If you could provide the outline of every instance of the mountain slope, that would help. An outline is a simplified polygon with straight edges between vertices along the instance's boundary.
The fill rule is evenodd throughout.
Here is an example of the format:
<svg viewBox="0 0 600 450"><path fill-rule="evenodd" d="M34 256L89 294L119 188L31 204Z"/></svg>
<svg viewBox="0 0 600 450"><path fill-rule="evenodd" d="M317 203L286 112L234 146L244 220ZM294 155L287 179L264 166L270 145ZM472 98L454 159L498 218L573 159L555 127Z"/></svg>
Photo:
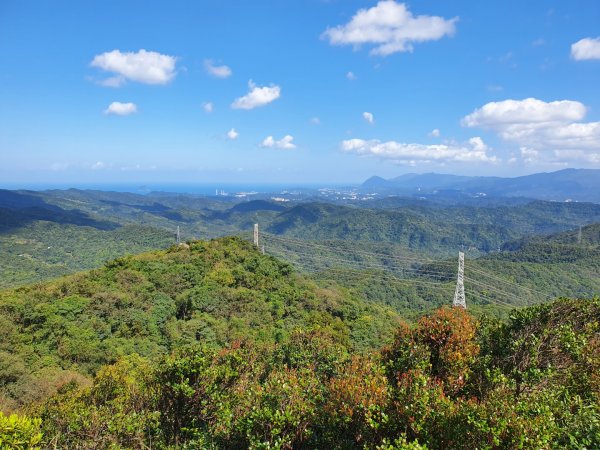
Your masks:
<svg viewBox="0 0 600 450"><path fill-rule="evenodd" d="M268 343L286 340L289 333L298 328L327 330L339 340L360 351L378 346L390 339L398 317L391 309L365 302L334 285L321 289L312 281L296 274L289 265L259 253L247 242L233 237L206 242L199 241L165 250L110 261L102 268L51 282L0 292L0 411L3 395L6 402L27 402L45 395L70 376L93 375L101 365L113 362L120 356L133 353L152 358L188 344L200 342L208 346L221 347L243 338Z"/></svg>

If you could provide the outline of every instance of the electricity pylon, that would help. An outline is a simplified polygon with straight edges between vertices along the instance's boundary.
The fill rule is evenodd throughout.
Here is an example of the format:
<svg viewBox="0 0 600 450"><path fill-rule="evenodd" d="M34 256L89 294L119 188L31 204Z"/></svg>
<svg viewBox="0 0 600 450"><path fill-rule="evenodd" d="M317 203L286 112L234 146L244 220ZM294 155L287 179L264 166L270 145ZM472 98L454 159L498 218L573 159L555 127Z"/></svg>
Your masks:
<svg viewBox="0 0 600 450"><path fill-rule="evenodd" d="M459 259L458 274L456 288L453 302L453 306L457 307L461 307L466 309L466 302L464 288L464 253L459 251Z"/></svg>

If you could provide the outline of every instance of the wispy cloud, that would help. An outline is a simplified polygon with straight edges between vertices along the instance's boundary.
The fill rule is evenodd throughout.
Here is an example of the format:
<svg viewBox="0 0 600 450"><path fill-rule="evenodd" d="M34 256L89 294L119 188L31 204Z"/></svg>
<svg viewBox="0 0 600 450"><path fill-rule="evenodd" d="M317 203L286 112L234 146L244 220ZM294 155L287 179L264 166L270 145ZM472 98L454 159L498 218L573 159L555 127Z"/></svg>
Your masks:
<svg viewBox="0 0 600 450"><path fill-rule="evenodd" d="M418 163L428 163L435 162L439 163L452 162L497 162L497 157L488 155L489 148L480 137L473 137L464 145L455 144L449 145L445 144L429 145L417 143L405 143L394 141L389 141L354 139L344 140L341 144L342 151L363 156L371 156L397 164L414 165Z"/></svg>
<svg viewBox="0 0 600 450"><path fill-rule="evenodd" d="M205 59L204 62L204 67L207 73L215 77L220 78L229 78L232 74L232 70L226 65L215 65L211 59Z"/></svg>
<svg viewBox="0 0 600 450"><path fill-rule="evenodd" d="M374 124L374 115L370 112L363 112L362 115L363 119L370 124Z"/></svg>
<svg viewBox="0 0 600 450"><path fill-rule="evenodd" d="M214 106L212 102L204 102L202 105L203 110L207 113L212 113L214 109Z"/></svg>

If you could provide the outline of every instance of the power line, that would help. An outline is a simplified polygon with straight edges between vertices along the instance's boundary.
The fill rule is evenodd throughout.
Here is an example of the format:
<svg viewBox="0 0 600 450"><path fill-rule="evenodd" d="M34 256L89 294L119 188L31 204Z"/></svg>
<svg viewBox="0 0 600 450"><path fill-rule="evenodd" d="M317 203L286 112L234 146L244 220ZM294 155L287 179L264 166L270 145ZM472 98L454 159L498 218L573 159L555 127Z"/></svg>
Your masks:
<svg viewBox="0 0 600 450"><path fill-rule="evenodd" d="M469 267L469 271L471 271L483 275L510 286L516 287L519 289L523 289L535 294L541 295L545 297L550 297L553 295L546 293L542 292L526 286L522 286L508 280L504 278L493 275L486 271L472 267Z"/></svg>
<svg viewBox="0 0 600 450"><path fill-rule="evenodd" d="M362 254L375 257L382 257L390 259L395 259L408 261L420 264L439 264L451 266L455 264L446 260L434 260L429 258L423 257L420 259L416 257L407 256L391 255L383 253L369 252L362 250L351 249L352 253ZM342 249L315 243L311 241L291 238L285 238L268 233L261 233L265 236L274 240L286 242L291 244L304 245L309 245L333 251L349 251L346 249ZM335 241L338 242L346 242L344 241Z"/></svg>
<svg viewBox="0 0 600 450"><path fill-rule="evenodd" d="M343 263L348 265L361 266L365 268L381 269L394 270L411 273L419 275L428 275L446 278L449 275L445 272L443 272L428 270L424 270L419 268L401 267L371 262L363 261L349 260L340 258L328 257L298 250L292 250L279 248L275 248L271 253L281 253L291 255L298 255L305 256L318 261L321 261L337 263Z"/></svg>

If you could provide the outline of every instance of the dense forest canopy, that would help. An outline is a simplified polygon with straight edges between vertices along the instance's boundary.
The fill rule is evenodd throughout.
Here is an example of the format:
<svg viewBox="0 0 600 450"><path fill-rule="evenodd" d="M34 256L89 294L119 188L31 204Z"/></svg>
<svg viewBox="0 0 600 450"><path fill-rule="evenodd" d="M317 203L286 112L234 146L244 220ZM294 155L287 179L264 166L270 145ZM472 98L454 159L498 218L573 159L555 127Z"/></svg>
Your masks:
<svg viewBox="0 0 600 450"><path fill-rule="evenodd" d="M594 448L600 446L600 269L598 224L584 224L600 218L598 205L537 202L475 206L448 204L417 204L374 209L331 203L312 202L286 206L264 200L245 202L79 191L5 194L0 224L2 284L0 306L0 448L328 448L351 449ZM250 233L204 241L184 238L185 244L173 245L176 228L216 234L249 230L257 220L262 224L260 239L267 252L250 244ZM468 254L465 270L468 310L450 307L456 280L456 251L462 249Z"/></svg>

